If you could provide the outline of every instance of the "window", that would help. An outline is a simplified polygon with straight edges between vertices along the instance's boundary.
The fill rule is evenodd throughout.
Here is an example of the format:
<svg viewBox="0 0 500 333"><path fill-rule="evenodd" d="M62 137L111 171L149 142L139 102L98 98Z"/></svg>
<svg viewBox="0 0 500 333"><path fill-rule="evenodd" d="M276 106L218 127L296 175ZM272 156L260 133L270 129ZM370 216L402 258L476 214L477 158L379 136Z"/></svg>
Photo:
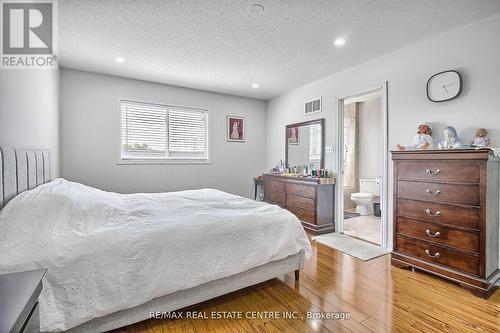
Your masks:
<svg viewBox="0 0 500 333"><path fill-rule="evenodd" d="M150 161L181 160L203 160L208 161L208 110L140 102L125 100L120 100L121 112L121 160L142 160L146 163Z"/></svg>

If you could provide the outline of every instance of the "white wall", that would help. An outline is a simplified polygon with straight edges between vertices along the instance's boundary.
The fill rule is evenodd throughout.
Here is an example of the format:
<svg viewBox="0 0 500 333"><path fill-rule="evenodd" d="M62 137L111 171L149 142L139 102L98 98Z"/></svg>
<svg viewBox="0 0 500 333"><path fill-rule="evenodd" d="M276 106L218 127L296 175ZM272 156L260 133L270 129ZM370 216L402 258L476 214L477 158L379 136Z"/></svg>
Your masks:
<svg viewBox="0 0 500 333"><path fill-rule="evenodd" d="M326 145L333 145L335 136L335 97L343 97L372 89L381 86L384 81L388 81L389 135L389 148L393 148L397 143L410 143L420 122L428 121L433 123L435 141L441 137L441 130L446 125L454 125L465 142L470 140L476 128L483 127L487 128L495 146L500 146L500 44L497 39L500 28L500 15L493 16L425 40L381 57L291 91L269 101L267 115L267 166L271 167L276 161L284 157L284 128L286 124L324 117L326 118ZM455 69L463 73L464 87L462 95L455 100L442 103L433 103L427 100L425 90L427 79L433 74L448 69ZM304 102L318 96L323 96L323 112L312 116L304 116L302 111ZM333 155L327 155L327 167L333 170ZM392 204L389 199L389 220L392 221ZM392 179L389 179L389 196L392 196ZM390 163L389 178L392 178L392 163ZM389 223L389 234L392 234L392 223Z"/></svg>
<svg viewBox="0 0 500 333"><path fill-rule="evenodd" d="M34 69L29 70L3 69L0 73L0 145L22 148L51 149L53 156L51 172L53 177L57 177L59 173L59 116L58 112L59 92L59 71Z"/></svg>
<svg viewBox="0 0 500 333"><path fill-rule="evenodd" d="M359 123L358 126L358 147L359 151L358 156L358 174L359 178L374 178L382 176L382 126L381 99L379 98L359 103L358 108L359 117L358 118Z"/></svg>
<svg viewBox="0 0 500 333"><path fill-rule="evenodd" d="M264 125L265 119L265 103L257 100L207 92L91 73L61 69L61 175L65 178L102 189L124 193L170 191L211 187L247 197L251 197L252 178L264 171L266 134ZM118 102L119 98L135 99L184 106L207 108L211 111L211 165L117 165L117 151L119 147L119 115ZM225 142L226 115L246 116L245 143Z"/></svg>

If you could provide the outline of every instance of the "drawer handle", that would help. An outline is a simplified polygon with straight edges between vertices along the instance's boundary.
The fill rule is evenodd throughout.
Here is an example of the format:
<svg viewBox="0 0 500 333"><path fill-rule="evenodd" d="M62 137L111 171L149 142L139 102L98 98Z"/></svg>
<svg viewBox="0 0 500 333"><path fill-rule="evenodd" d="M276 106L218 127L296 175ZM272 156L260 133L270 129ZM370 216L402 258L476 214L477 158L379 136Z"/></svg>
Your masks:
<svg viewBox="0 0 500 333"><path fill-rule="evenodd" d="M277 184L273 184L272 187L274 189L278 188L280 186Z"/></svg>
<svg viewBox="0 0 500 333"><path fill-rule="evenodd" d="M440 236L440 232L435 232L433 235L430 229L426 229L426 234L431 237L434 238L439 238Z"/></svg>
<svg viewBox="0 0 500 333"><path fill-rule="evenodd" d="M303 207L304 202L303 201L299 201L297 202L300 207Z"/></svg>
<svg viewBox="0 0 500 333"><path fill-rule="evenodd" d="M428 256L434 259L436 259L440 257L440 253L438 252L437 252L433 255L430 254L430 250L426 249L425 252Z"/></svg>
<svg viewBox="0 0 500 333"><path fill-rule="evenodd" d="M302 192L303 192L303 188L297 188L296 191L297 193Z"/></svg>
<svg viewBox="0 0 500 333"><path fill-rule="evenodd" d="M426 192L427 194L437 196L441 194L441 191L437 190L433 193L430 189L426 189Z"/></svg>
<svg viewBox="0 0 500 333"><path fill-rule="evenodd" d="M437 175L441 173L441 171L442 170L438 169L434 172L430 169L426 169L425 173L426 172L428 174L433 175Z"/></svg>
<svg viewBox="0 0 500 333"><path fill-rule="evenodd" d="M301 217L303 216L303 212L297 212L297 214L300 218Z"/></svg>
<svg viewBox="0 0 500 333"><path fill-rule="evenodd" d="M436 217L441 215L441 212L439 211L435 211L437 212L433 214L430 209L426 209L425 211L427 215L431 216Z"/></svg>

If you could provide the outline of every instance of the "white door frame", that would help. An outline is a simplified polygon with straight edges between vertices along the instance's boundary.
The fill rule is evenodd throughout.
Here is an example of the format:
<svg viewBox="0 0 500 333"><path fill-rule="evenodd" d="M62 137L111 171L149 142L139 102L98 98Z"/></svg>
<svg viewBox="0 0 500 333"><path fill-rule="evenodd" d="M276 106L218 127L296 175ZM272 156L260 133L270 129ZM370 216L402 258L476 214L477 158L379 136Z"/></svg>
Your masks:
<svg viewBox="0 0 500 333"><path fill-rule="evenodd" d="M381 242L380 247L387 248L389 243L388 226L388 141L388 97L387 92L388 84L386 81L381 85L371 89L367 89L360 92L339 97L335 97L336 113L336 126L335 131L337 134L335 140L335 162L337 173L335 197L336 206L335 210L336 222L336 232L343 233L344 223L344 210L343 185L344 181L343 177L344 145L344 100L376 91L381 91L382 133L382 177L381 200Z"/></svg>

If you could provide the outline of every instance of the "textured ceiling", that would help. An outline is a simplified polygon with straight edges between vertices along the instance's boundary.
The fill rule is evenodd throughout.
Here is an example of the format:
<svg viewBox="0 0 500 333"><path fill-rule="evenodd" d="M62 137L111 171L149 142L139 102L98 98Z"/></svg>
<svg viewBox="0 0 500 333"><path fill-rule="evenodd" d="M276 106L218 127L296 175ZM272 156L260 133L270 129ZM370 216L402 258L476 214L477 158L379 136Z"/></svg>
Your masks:
<svg viewBox="0 0 500 333"><path fill-rule="evenodd" d="M268 99L294 88L392 51L414 42L500 11L500 0L261 0L138 0L134 1L116 0L59 0L59 57L61 66L71 68L243 96ZM247 9L249 4L261 3L266 8L262 14L251 15ZM346 46L340 49L334 48L332 40L343 35L347 40ZM119 55L127 61L119 65L113 59ZM253 82L259 83L260 89L251 88Z"/></svg>

